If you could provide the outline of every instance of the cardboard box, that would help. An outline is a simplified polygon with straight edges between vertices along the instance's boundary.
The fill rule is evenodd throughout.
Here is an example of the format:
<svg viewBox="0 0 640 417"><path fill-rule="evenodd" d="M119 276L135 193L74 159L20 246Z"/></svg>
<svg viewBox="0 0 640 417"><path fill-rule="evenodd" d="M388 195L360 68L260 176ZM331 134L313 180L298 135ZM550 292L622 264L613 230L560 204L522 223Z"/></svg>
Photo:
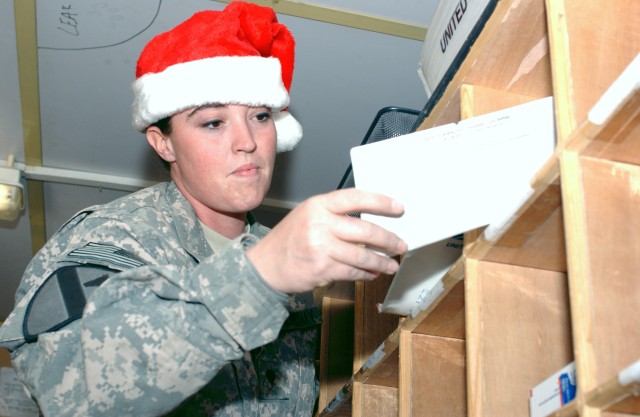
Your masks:
<svg viewBox="0 0 640 417"><path fill-rule="evenodd" d="M440 0L431 22L422 48L418 71L428 97L432 95L436 88L443 82L447 83L455 72L479 33L484 24L495 8L496 0Z"/></svg>
<svg viewBox="0 0 640 417"><path fill-rule="evenodd" d="M530 417L545 417L572 401L575 397L576 389L576 384L575 363L571 362L532 389L530 393Z"/></svg>

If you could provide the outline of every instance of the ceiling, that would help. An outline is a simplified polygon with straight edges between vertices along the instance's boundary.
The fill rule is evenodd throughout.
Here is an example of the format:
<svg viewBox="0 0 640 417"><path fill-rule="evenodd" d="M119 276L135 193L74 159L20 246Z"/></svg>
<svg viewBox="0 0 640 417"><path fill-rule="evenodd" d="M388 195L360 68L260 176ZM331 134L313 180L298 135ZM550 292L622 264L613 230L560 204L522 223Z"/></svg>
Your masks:
<svg viewBox="0 0 640 417"><path fill-rule="evenodd" d="M32 253L33 242L48 238L74 213L87 206L106 202L127 194L131 189L166 178L166 172L150 150L143 136L132 129L130 122L131 83L137 54L149 39L201 9L221 9L225 3L211 0L115 0L108 1L87 0L75 9L65 9L69 3L58 0L15 0L19 15L14 19L14 1L0 1L0 112L0 165L13 154L19 167L44 167L57 174L43 179L40 193L25 182L25 190L32 193L29 204L15 222L0 221L0 287L0 320L6 317L13 307L13 295ZM294 151L279 156L271 190L257 217L270 226L285 212L309 196L335 189L349 163L349 149L361 142L377 112L388 105L420 110L428 98L417 73L422 43L419 39L358 28L373 16L381 22L396 21L423 28L429 25L438 0L405 0L398 2L363 0L320 0L309 4L305 17L281 13L278 18L290 28L297 42L296 65L289 109L304 126L304 139ZM24 39L23 24L37 20L37 48L16 47L16 39ZM337 9L350 12L347 25L318 20L319 11ZM18 56L27 57L30 52L37 60L37 65L19 65ZM297 5L291 0L273 2L275 10ZM85 185L79 179L100 178Z"/></svg>

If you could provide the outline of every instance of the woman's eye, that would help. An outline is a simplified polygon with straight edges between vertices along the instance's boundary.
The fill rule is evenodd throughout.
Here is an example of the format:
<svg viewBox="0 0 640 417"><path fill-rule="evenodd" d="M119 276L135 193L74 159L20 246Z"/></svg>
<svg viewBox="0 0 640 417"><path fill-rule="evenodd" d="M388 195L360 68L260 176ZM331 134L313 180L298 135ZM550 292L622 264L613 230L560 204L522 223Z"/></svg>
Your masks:
<svg viewBox="0 0 640 417"><path fill-rule="evenodd" d="M204 127L212 129L215 129L221 126L222 122L221 120L212 120L203 124L203 128Z"/></svg>
<svg viewBox="0 0 640 417"><path fill-rule="evenodd" d="M272 117L270 112L264 112L256 115L256 119L259 121L266 121L270 119Z"/></svg>

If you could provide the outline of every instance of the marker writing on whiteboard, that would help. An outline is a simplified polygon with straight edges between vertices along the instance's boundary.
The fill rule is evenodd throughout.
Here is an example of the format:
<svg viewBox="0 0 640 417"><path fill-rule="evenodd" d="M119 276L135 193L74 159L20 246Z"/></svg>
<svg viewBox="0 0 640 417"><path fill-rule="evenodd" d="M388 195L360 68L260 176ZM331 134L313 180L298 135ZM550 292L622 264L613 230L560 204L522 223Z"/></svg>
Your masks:
<svg viewBox="0 0 640 417"><path fill-rule="evenodd" d="M79 36L78 23L77 18L78 14L72 12L72 6L70 5L67 6L63 5L59 17L60 26L56 27L60 30L73 36Z"/></svg>

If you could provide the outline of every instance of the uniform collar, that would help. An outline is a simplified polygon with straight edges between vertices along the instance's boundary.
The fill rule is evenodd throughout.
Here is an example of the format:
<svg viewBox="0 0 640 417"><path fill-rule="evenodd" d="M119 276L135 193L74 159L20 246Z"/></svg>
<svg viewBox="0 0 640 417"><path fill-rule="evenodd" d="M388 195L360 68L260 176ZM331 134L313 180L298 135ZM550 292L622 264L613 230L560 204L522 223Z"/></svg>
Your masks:
<svg viewBox="0 0 640 417"><path fill-rule="evenodd" d="M207 241L194 209L177 187L175 183L172 181L168 183L166 196L168 206L171 211L171 215L175 225L178 236L183 248L198 262L207 257L212 255L213 251ZM267 230L257 222L254 215L251 212L247 214L247 221L250 225L249 232L261 238L266 234Z"/></svg>
<svg viewBox="0 0 640 417"><path fill-rule="evenodd" d="M193 258L199 262L203 259L214 254L206 240L193 208L179 190L174 182L170 182L167 188L167 192L166 197L168 206L170 209L178 237L183 247Z"/></svg>

